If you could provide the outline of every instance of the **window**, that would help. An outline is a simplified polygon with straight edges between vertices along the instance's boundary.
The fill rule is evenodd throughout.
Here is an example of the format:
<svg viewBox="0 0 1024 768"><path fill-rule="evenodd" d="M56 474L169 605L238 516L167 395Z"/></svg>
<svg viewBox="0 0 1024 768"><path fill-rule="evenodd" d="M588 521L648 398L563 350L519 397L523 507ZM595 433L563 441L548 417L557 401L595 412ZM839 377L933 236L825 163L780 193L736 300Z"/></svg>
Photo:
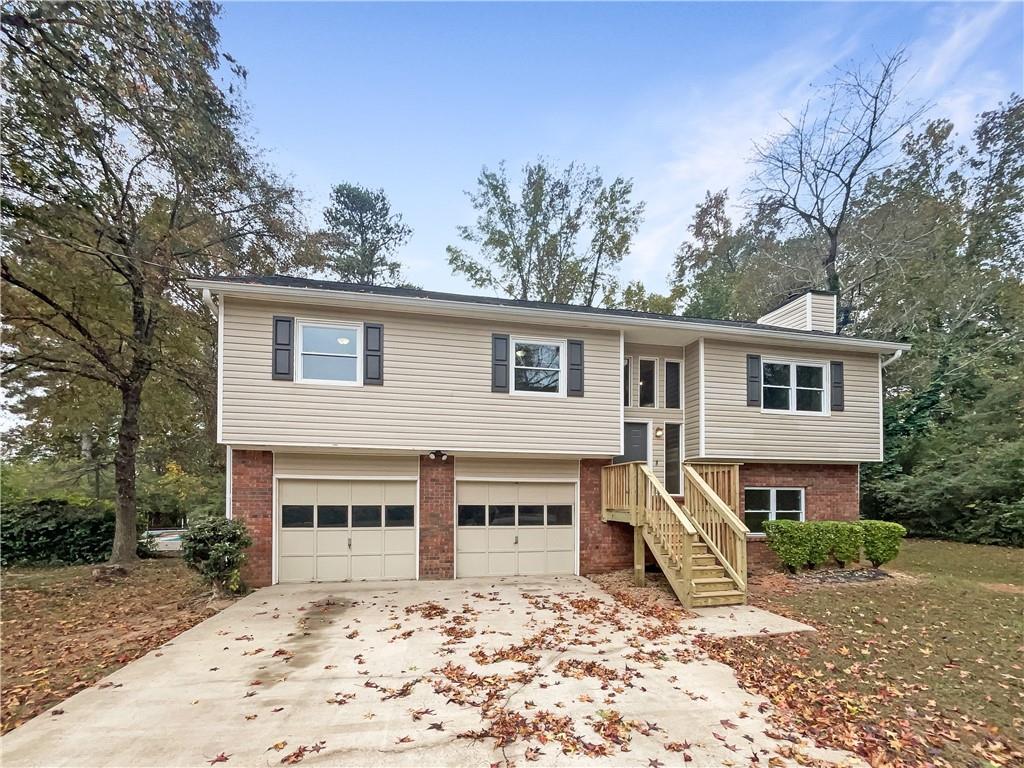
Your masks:
<svg viewBox="0 0 1024 768"><path fill-rule="evenodd" d="M825 365L767 361L762 363L762 402L764 410L814 413L824 413L826 409L825 390Z"/></svg>
<svg viewBox="0 0 1024 768"><path fill-rule="evenodd" d="M485 505L458 505L458 526L485 526Z"/></svg>
<svg viewBox="0 0 1024 768"><path fill-rule="evenodd" d="M352 517L352 528L364 528L366 527L377 528L381 527L381 506L377 505L353 505L351 509Z"/></svg>
<svg viewBox="0 0 1024 768"><path fill-rule="evenodd" d="M547 505L547 524L550 526L571 526L573 523L573 507L570 503L565 505Z"/></svg>
<svg viewBox="0 0 1024 768"><path fill-rule="evenodd" d="M623 384L623 404L625 407L629 407L631 403L631 358L626 356L623 360L622 382Z"/></svg>
<svg viewBox="0 0 1024 768"><path fill-rule="evenodd" d="M744 521L752 534L764 534L763 524L770 520L789 520L802 521L804 517L804 490L800 488L744 488Z"/></svg>
<svg viewBox="0 0 1024 768"><path fill-rule="evenodd" d="M639 403L640 407L656 407L657 375L657 360L653 359L645 359L641 358L639 361Z"/></svg>
<svg viewBox="0 0 1024 768"><path fill-rule="evenodd" d="M665 409L680 409L682 400L681 387L681 364L677 361L665 361Z"/></svg>
<svg viewBox="0 0 1024 768"><path fill-rule="evenodd" d="M490 526L515 526L515 505L489 505L488 510Z"/></svg>
<svg viewBox="0 0 1024 768"><path fill-rule="evenodd" d="M514 354L513 392L522 392L560 395L564 390L563 384L562 365L564 342L550 342L523 340L515 340L513 344Z"/></svg>
<svg viewBox="0 0 1024 768"><path fill-rule="evenodd" d="M299 324L300 343L299 366L299 380L349 384L359 384L361 372L360 357L360 327L344 325Z"/></svg>
<svg viewBox="0 0 1024 768"><path fill-rule="evenodd" d="M348 527L348 506L340 505L319 505L317 508L317 528L344 528Z"/></svg>
<svg viewBox="0 0 1024 768"><path fill-rule="evenodd" d="M518 525L525 526L544 525L545 513L544 505L520 505L518 508Z"/></svg>
<svg viewBox="0 0 1024 768"><path fill-rule="evenodd" d="M411 505L387 505L385 508L385 527L412 527L414 524L414 507Z"/></svg>
<svg viewBox="0 0 1024 768"><path fill-rule="evenodd" d="M313 528L314 522L314 509L313 505L282 505L282 528Z"/></svg>

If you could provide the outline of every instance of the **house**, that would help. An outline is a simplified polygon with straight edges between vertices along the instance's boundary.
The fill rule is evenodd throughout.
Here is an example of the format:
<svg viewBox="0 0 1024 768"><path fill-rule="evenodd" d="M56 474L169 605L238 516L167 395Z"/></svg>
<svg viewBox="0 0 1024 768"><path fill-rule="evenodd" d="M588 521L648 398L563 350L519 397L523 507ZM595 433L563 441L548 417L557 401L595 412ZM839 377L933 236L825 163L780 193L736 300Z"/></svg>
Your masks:
<svg viewBox="0 0 1024 768"><path fill-rule="evenodd" d="M882 380L884 364L907 345L835 335L835 296L808 291L754 322L732 322L275 276L191 280L218 315L218 440L228 447L228 514L246 522L254 541L243 576L250 585L357 579L442 579L523 574L586 574L633 566L641 575L646 551L660 564L687 605L743 602L748 558L757 556L760 527L770 519L855 519L858 514L858 466L882 459Z"/></svg>

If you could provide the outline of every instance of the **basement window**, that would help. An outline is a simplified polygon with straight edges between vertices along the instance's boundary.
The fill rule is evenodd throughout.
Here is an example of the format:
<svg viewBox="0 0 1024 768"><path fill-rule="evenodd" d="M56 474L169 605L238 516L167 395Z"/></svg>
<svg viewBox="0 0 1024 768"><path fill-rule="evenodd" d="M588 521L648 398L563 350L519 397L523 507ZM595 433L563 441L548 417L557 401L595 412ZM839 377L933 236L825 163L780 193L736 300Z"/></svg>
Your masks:
<svg viewBox="0 0 1024 768"><path fill-rule="evenodd" d="M744 521L751 534L764 535L764 522L774 520L785 520L804 521L804 488L788 488L746 487L744 491Z"/></svg>

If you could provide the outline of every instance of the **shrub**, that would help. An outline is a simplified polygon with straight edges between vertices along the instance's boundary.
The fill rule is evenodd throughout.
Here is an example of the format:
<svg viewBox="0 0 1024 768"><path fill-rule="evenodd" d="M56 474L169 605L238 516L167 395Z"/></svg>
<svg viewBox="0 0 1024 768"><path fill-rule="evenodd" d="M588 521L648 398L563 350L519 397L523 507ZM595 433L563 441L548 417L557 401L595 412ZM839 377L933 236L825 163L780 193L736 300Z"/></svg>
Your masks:
<svg viewBox="0 0 1024 768"><path fill-rule="evenodd" d="M182 550L184 561L210 584L218 595L241 592L243 586L240 575L240 568L245 558L245 549L253 543L245 527L240 521L223 518L212 518L194 522L182 536Z"/></svg>
<svg viewBox="0 0 1024 768"><path fill-rule="evenodd" d="M850 563L859 562L863 541L863 532L859 524L847 522L829 521L820 523L829 529L831 542L830 547L831 555L840 567L844 567Z"/></svg>
<svg viewBox="0 0 1024 768"><path fill-rule="evenodd" d="M898 555L900 546L900 539L906 535L906 530L901 524L875 520L864 520L859 523L863 536L863 543L865 555L875 568L892 560Z"/></svg>
<svg viewBox="0 0 1024 768"><path fill-rule="evenodd" d="M807 535L804 525L795 521L784 520L780 521L769 521L764 523L764 528L769 548L778 556L780 560L790 571L795 573L797 569L807 564L810 558L810 549Z"/></svg>
<svg viewBox="0 0 1024 768"><path fill-rule="evenodd" d="M114 536L115 520L114 505L108 501L99 501L78 496L48 497L4 498L3 523L0 529L0 563L5 567L12 565L87 564L102 562L110 557ZM140 543L140 555L145 555L148 548ZM141 531L145 527L140 519Z"/></svg>
<svg viewBox="0 0 1024 768"><path fill-rule="evenodd" d="M806 565L811 568L816 568L827 561L832 549L832 532L827 522L811 521L813 522L798 523L801 527L806 541L807 553Z"/></svg>

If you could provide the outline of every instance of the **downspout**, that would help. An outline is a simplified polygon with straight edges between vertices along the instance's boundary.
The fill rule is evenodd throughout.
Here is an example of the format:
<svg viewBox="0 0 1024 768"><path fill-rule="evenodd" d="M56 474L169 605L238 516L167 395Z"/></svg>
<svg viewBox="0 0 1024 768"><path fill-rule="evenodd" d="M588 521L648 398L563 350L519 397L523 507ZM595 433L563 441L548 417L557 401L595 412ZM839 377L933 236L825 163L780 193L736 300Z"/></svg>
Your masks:
<svg viewBox="0 0 1024 768"><path fill-rule="evenodd" d="M902 357L904 350L899 348L889 359L885 360L881 364L881 368L884 369Z"/></svg>
<svg viewBox="0 0 1024 768"><path fill-rule="evenodd" d="M218 308L212 297L210 289L204 288L202 292L202 299L204 304L208 307L215 317L218 315Z"/></svg>

